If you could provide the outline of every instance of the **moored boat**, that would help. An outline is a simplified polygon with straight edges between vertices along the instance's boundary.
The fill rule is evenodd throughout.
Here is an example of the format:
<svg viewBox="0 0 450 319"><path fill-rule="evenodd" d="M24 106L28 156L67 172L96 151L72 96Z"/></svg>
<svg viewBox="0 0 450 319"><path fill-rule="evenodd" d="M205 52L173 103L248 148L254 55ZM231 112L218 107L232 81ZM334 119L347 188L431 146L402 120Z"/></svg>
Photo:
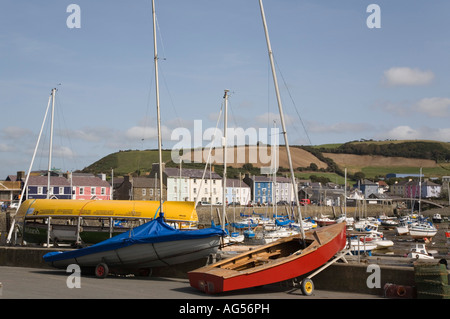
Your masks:
<svg viewBox="0 0 450 319"><path fill-rule="evenodd" d="M43 256L45 262L56 268L65 268L71 264L76 264L82 267L96 267L101 265L103 269L102 274L96 273L97 277L109 272L104 269L116 267L122 269L141 269L178 264L201 259L217 251L220 245L220 238L226 234L222 229L216 227L194 230L182 230L174 229L164 222L162 216L158 218L124 233L88 247L66 251L52 252L48 253Z"/></svg>
<svg viewBox="0 0 450 319"><path fill-rule="evenodd" d="M433 215L432 219L433 223L440 223L442 222L442 218L440 214L438 213L437 213Z"/></svg>
<svg viewBox="0 0 450 319"><path fill-rule="evenodd" d="M430 252L429 254L424 244L417 243L412 247L411 248L409 253L407 256L408 258L423 259L434 259L434 258Z"/></svg>
<svg viewBox="0 0 450 319"><path fill-rule="evenodd" d="M375 245L377 246L373 249L383 249L391 247L394 245L394 242L385 238L382 233L375 233L373 232L361 238L360 240L365 243L370 243Z"/></svg>
<svg viewBox="0 0 450 319"><path fill-rule="evenodd" d="M286 280L301 276L316 269L324 264L345 247L346 241L346 231L345 222L333 225L319 228L305 232L305 238L303 242L300 235L286 237L247 252L189 272L188 275L191 286L204 292L213 294L269 284Z"/></svg>
<svg viewBox="0 0 450 319"><path fill-rule="evenodd" d="M321 227L326 226L332 225L337 223L338 222L334 219L332 219L330 218L325 216L321 216L314 219L315 223L319 226Z"/></svg>
<svg viewBox="0 0 450 319"><path fill-rule="evenodd" d="M437 230L431 223L425 222L421 222L411 225L409 228L409 235L414 239L421 239L433 237L437 234Z"/></svg>

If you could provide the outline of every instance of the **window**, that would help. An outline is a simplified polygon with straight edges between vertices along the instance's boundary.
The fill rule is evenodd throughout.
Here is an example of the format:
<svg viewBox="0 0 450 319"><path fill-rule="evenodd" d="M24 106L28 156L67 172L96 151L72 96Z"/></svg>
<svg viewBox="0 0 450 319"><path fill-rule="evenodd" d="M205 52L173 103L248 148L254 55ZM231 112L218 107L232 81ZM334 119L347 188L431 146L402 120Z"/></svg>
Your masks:
<svg viewBox="0 0 450 319"><path fill-rule="evenodd" d="M37 186L37 194L42 195L43 193L43 187L39 186L38 188Z"/></svg>
<svg viewBox="0 0 450 319"><path fill-rule="evenodd" d="M96 188L95 187L91 187L91 194L96 194Z"/></svg>
<svg viewBox="0 0 450 319"><path fill-rule="evenodd" d="M79 190L80 195L84 195L84 187L80 187Z"/></svg>
<svg viewBox="0 0 450 319"><path fill-rule="evenodd" d="M64 194L64 187L59 187L59 194Z"/></svg>
<svg viewBox="0 0 450 319"><path fill-rule="evenodd" d="M106 195L106 189L107 188L103 187L101 189L101 195Z"/></svg>
<svg viewBox="0 0 450 319"><path fill-rule="evenodd" d="M193 188L193 193L196 194L197 193L197 189L195 188Z"/></svg>
<svg viewBox="0 0 450 319"><path fill-rule="evenodd" d="M142 190L142 196L146 196L146 190L144 187Z"/></svg>

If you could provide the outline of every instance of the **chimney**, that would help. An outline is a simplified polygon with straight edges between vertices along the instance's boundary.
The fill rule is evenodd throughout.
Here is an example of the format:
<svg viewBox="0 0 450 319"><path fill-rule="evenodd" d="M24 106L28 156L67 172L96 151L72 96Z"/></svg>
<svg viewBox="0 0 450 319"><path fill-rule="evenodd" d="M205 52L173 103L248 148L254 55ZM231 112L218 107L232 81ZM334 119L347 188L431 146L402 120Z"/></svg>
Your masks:
<svg viewBox="0 0 450 319"><path fill-rule="evenodd" d="M17 174L16 181L21 181L22 179L23 177L24 179L25 173L24 171L17 171Z"/></svg>

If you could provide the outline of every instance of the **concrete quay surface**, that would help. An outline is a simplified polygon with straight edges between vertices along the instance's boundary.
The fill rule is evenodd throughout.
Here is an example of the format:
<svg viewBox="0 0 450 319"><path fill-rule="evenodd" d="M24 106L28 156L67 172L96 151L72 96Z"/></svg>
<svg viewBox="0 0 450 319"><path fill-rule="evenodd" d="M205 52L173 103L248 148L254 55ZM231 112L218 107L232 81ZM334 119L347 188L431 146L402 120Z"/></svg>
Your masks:
<svg viewBox="0 0 450 319"><path fill-rule="evenodd" d="M37 268L0 266L0 281L2 285L0 299L184 299L208 299L213 300L236 299L247 300L258 299L377 299L383 297L374 295L316 289L311 297L303 295L299 289L285 286L278 284L269 285L258 288L252 288L216 295L208 295L190 287L188 279L182 278L152 277L128 277L110 276L104 279L100 279L93 276L81 276L79 280L79 287L68 288L68 284L74 286L75 281L70 278L73 273L60 270Z"/></svg>
<svg viewBox="0 0 450 319"><path fill-rule="evenodd" d="M42 255L55 249L16 247L0 247L0 281L3 286L3 298L133 298L239 298L243 299L262 298L286 299L303 297L300 290L290 281L266 286L260 289L248 289L214 296L206 295L191 288L187 278L187 271L203 266L205 262L196 264L185 264L169 267L155 268L151 277L147 278L129 276L125 277L112 275L102 280L89 275L81 274L81 286L89 289L68 289L66 283L67 278L72 273L51 268L43 262ZM349 256L349 263L336 262L312 278L315 288L314 296L308 298L355 299L382 298L384 294L384 284L391 283L408 286L414 286L414 269L411 265L401 266L383 265L377 260L366 260L362 262L352 262ZM372 273L368 266L375 263L380 264L378 287L369 287L368 282Z"/></svg>

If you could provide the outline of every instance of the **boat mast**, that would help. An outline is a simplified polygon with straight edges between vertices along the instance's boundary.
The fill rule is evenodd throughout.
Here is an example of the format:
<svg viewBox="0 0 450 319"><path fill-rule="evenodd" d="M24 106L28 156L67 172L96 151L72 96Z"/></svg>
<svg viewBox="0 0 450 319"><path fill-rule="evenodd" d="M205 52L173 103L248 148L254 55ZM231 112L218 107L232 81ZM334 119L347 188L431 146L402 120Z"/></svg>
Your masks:
<svg viewBox="0 0 450 319"><path fill-rule="evenodd" d="M54 112L56 88L53 88L51 94L52 100L51 121L50 131L49 150L48 169L47 173L48 177L47 190L46 198L49 199L50 197L50 189L51 173L52 153L53 134Z"/></svg>
<svg viewBox="0 0 450 319"><path fill-rule="evenodd" d="M271 67L273 78L276 94L280 116L281 123L282 127L282 133L284 138L290 169L291 179L293 186L297 210L298 212L300 228L302 239L306 238L305 237L303 226L302 224L303 220L299 203L297 187L295 179L291 156L289 146L285 125L284 115L283 112L281 99L279 91L278 84L275 67L274 68L273 53L271 47L265 16L263 7L262 0L259 0L261 15L263 23L266 39Z"/></svg>
<svg viewBox="0 0 450 319"><path fill-rule="evenodd" d="M155 4L154 0L152 0L152 6L153 28L154 54L155 75L156 93L157 120L158 138L159 163L159 175L160 181L159 179L160 197L160 216L163 217L163 179L162 158L162 154L161 131L160 107L159 94L159 88L158 65L157 43L156 38L156 23Z"/></svg>
<svg viewBox="0 0 450 319"><path fill-rule="evenodd" d="M48 103L44 117L37 140L32 158L24 184L21 193L19 200L19 204L16 210L16 214L15 215L11 226L8 233L7 240L7 244L11 244L12 235L15 230L17 229L16 220L17 213L20 207L26 190L27 190L29 178L37 152L40 141L45 124L48 113L49 110L52 97L52 93L48 98ZM27 196L28 198L28 194L27 192Z"/></svg>
<svg viewBox="0 0 450 319"><path fill-rule="evenodd" d="M228 94L229 90L225 90L224 93L224 135L222 143L223 145L223 159L224 163L223 180L223 190L222 188L223 193L222 208L223 208L221 225L222 223L222 230L226 229L225 228L225 224L226 204L226 192L227 186L226 187L227 172L227 116L228 98Z"/></svg>

